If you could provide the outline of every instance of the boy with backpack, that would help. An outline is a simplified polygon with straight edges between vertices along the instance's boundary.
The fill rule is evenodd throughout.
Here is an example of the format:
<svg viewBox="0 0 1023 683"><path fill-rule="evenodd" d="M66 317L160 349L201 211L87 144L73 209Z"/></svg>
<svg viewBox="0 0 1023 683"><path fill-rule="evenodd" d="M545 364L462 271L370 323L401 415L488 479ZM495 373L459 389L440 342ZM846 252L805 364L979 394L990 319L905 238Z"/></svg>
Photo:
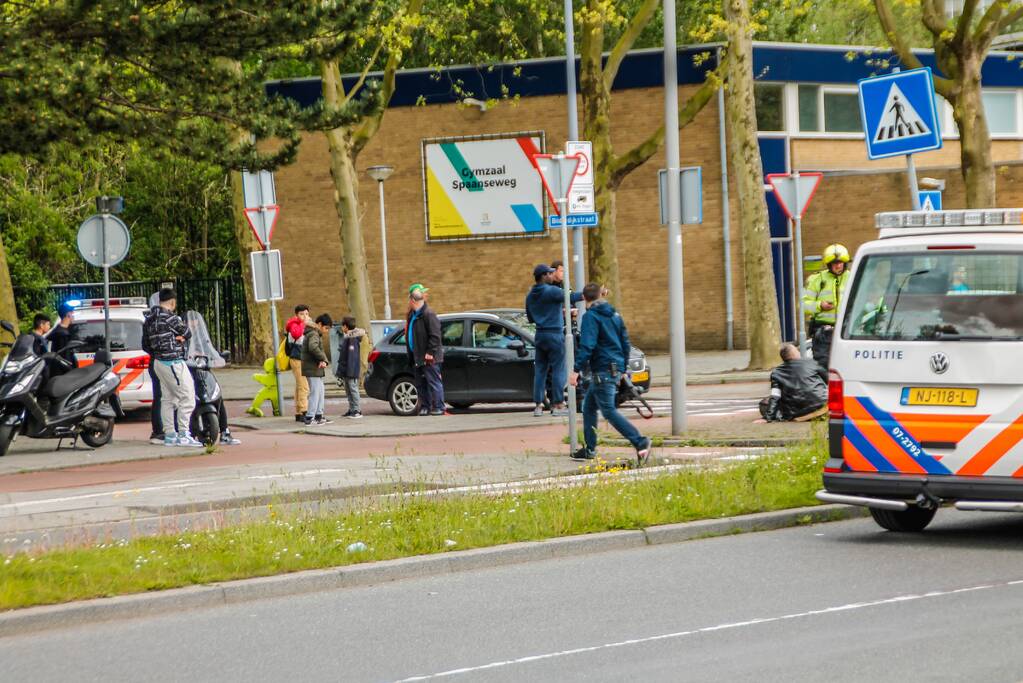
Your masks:
<svg viewBox="0 0 1023 683"><path fill-rule="evenodd" d="M349 408L344 417L355 419L362 418L360 406L359 379L361 375L361 344L366 335L365 330L357 327L355 317L347 316L342 319L342 327L343 337L339 352L338 379L343 384L348 402Z"/></svg>

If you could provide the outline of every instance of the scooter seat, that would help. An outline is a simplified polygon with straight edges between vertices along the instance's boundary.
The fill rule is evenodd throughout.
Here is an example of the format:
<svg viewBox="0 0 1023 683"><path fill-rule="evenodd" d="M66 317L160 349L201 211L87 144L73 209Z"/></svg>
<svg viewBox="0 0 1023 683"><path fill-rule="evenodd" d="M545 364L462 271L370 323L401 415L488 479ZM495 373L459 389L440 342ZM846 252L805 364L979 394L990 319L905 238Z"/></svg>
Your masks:
<svg viewBox="0 0 1023 683"><path fill-rule="evenodd" d="M62 375L53 378L48 381L41 392L42 395L54 398L64 397L90 384L110 370L107 365L100 363L95 363L88 366L74 369Z"/></svg>

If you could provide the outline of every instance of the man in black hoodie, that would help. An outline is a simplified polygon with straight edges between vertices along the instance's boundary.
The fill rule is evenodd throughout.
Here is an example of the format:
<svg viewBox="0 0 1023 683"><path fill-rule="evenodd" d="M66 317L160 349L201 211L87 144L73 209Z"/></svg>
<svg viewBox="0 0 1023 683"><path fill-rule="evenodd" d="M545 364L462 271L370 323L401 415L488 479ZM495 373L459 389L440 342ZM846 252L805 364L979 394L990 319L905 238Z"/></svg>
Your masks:
<svg viewBox="0 0 1023 683"><path fill-rule="evenodd" d="M801 358L798 350L793 344L783 344L780 349L780 355L783 363L772 371L770 378L771 394L760 402L760 411L764 421L785 421L812 416L823 409L827 402L828 389L820 375L820 367L816 360Z"/></svg>
<svg viewBox="0 0 1023 683"><path fill-rule="evenodd" d="M649 456L651 445L650 439L644 436L616 409L615 400L618 385L623 373L627 371L630 351L630 342L624 321L614 308L603 298L605 291L599 284L589 283L582 289L588 312L582 318L578 353L575 359L575 368L568 382L577 387L580 373L589 372L590 380L582 408L585 445L572 455L575 460L590 460L596 457L597 429L597 409L604 417L636 450L639 465L643 465Z"/></svg>
<svg viewBox="0 0 1023 683"><path fill-rule="evenodd" d="M407 316L406 337L406 346L410 362L415 371L415 380L419 398L419 416L429 415L438 416L445 414L444 390L441 369L443 361L443 347L441 341L441 327L439 319L426 302L426 293L428 289L416 282L409 288L409 311Z"/></svg>

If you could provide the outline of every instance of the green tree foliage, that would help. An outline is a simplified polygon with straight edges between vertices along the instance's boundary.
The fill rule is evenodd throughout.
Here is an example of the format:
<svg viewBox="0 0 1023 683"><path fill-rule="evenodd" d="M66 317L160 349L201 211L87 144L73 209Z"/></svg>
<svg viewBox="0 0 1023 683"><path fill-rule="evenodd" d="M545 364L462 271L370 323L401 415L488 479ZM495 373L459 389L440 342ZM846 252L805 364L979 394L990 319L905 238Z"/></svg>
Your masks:
<svg viewBox="0 0 1023 683"><path fill-rule="evenodd" d="M121 194L127 198L122 217L132 234L132 248L128 257L111 271L112 280L141 280L177 277L215 277L236 270L239 257L231 222L231 191L227 171L221 167L165 153L157 157L139 145L106 147L83 152L68 144L52 145L44 158L26 158L8 154L0 158L0 231L4 234L11 278L17 297L17 311L23 316L42 306L41 290L53 283L94 282L102 278L99 270L85 264L76 251L75 240L78 224L94 211L94 198L101 194Z"/></svg>

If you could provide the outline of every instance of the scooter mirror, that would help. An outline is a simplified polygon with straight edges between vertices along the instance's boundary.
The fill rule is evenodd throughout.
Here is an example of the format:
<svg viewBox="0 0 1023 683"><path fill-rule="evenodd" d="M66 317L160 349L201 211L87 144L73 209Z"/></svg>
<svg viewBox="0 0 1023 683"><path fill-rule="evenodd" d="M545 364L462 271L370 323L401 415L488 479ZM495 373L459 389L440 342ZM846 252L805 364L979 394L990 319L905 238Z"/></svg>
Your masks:
<svg viewBox="0 0 1023 683"><path fill-rule="evenodd" d="M6 320L0 320L0 328L1 328L12 334L15 334L15 329L12 323Z"/></svg>
<svg viewBox="0 0 1023 683"><path fill-rule="evenodd" d="M226 364L231 362L231 352L228 350L223 350L219 352L221 353L220 354L223 358Z"/></svg>

